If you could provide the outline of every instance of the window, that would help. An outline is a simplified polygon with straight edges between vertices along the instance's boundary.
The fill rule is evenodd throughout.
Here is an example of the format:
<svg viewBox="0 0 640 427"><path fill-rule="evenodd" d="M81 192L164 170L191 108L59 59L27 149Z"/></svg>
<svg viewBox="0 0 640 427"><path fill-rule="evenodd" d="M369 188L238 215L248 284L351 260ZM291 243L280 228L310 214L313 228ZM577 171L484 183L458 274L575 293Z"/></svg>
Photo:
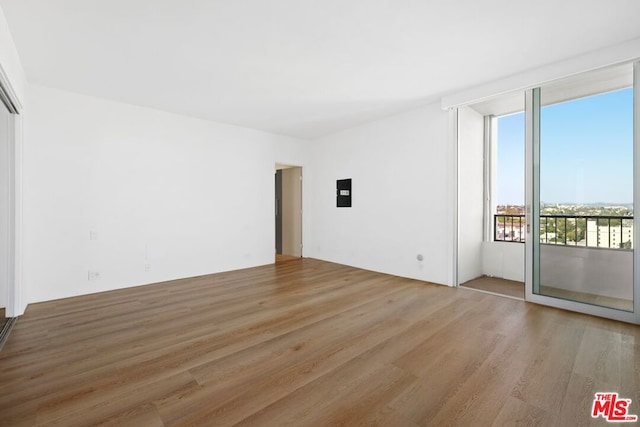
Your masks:
<svg viewBox="0 0 640 427"><path fill-rule="evenodd" d="M632 248L632 238L622 241L623 235L631 236L633 228L633 89L629 87L558 101L552 86L547 97L545 88L541 91L542 99L540 137L540 209L541 231L548 231L549 224L546 220L551 217L561 219L552 224L552 232L557 235L557 244L618 249ZM590 239L588 228L589 221L596 229L598 239ZM550 102L545 103L545 98L550 98Z"/></svg>
<svg viewBox="0 0 640 427"><path fill-rule="evenodd" d="M492 148L495 153L494 157L495 161L493 165L495 181L493 188L494 194L492 198L494 202L491 211L493 218L494 240L499 241L524 242L525 238L525 187L524 180L525 120L524 111L495 117L492 123Z"/></svg>

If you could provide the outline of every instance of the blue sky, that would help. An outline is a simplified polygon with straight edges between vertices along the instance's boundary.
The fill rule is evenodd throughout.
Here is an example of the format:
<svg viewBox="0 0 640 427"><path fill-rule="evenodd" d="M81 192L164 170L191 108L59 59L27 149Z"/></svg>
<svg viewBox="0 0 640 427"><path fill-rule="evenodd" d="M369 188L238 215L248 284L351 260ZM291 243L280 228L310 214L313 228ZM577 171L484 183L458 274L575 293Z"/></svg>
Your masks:
<svg viewBox="0 0 640 427"><path fill-rule="evenodd" d="M631 88L543 107L541 118L541 201L545 203L631 203L633 199L633 94ZM497 198L498 204L524 204L524 112L498 118L498 154Z"/></svg>

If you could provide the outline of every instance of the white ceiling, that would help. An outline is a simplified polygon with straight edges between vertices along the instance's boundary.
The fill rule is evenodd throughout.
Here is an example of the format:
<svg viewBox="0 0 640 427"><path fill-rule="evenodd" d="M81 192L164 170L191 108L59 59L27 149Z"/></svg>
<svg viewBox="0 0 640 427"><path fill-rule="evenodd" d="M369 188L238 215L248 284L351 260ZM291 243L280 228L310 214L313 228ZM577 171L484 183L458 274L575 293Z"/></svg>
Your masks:
<svg viewBox="0 0 640 427"><path fill-rule="evenodd" d="M485 0L430 1L423 0L0 0L29 80L34 83L213 120L304 138L313 138L437 100L442 95L635 38L640 37L640 1L636 0Z"/></svg>

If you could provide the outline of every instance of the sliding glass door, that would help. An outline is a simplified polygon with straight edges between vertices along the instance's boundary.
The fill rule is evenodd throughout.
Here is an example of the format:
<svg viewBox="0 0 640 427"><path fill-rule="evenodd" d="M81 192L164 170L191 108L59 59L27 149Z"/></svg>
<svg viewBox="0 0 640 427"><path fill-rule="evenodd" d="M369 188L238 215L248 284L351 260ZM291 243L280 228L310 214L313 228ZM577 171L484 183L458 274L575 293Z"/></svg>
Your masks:
<svg viewBox="0 0 640 427"><path fill-rule="evenodd" d="M527 188L526 218L527 224L527 251L526 298L530 301L631 322L639 322L638 313L636 267L638 257L634 246L640 242L634 216L639 186L634 184L638 169L638 130L633 121L638 122L638 94L634 87L638 81L638 66L625 64L554 82L526 92Z"/></svg>

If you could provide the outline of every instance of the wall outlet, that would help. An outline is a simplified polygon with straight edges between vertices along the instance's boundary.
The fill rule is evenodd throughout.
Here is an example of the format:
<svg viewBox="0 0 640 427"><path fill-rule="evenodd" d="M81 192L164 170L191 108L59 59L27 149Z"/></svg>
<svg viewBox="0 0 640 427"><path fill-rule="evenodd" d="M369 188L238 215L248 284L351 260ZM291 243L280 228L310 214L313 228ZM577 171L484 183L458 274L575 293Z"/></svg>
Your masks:
<svg viewBox="0 0 640 427"><path fill-rule="evenodd" d="M96 231L90 231L89 236L90 240L93 241L97 241L99 238L99 233Z"/></svg>
<svg viewBox="0 0 640 427"><path fill-rule="evenodd" d="M144 267L145 271L145 272L149 272L151 269L151 264L149 263L145 263Z"/></svg>
<svg viewBox="0 0 640 427"><path fill-rule="evenodd" d="M89 270L88 273L88 280L91 281L99 280L100 278L100 273L99 271L95 271Z"/></svg>

